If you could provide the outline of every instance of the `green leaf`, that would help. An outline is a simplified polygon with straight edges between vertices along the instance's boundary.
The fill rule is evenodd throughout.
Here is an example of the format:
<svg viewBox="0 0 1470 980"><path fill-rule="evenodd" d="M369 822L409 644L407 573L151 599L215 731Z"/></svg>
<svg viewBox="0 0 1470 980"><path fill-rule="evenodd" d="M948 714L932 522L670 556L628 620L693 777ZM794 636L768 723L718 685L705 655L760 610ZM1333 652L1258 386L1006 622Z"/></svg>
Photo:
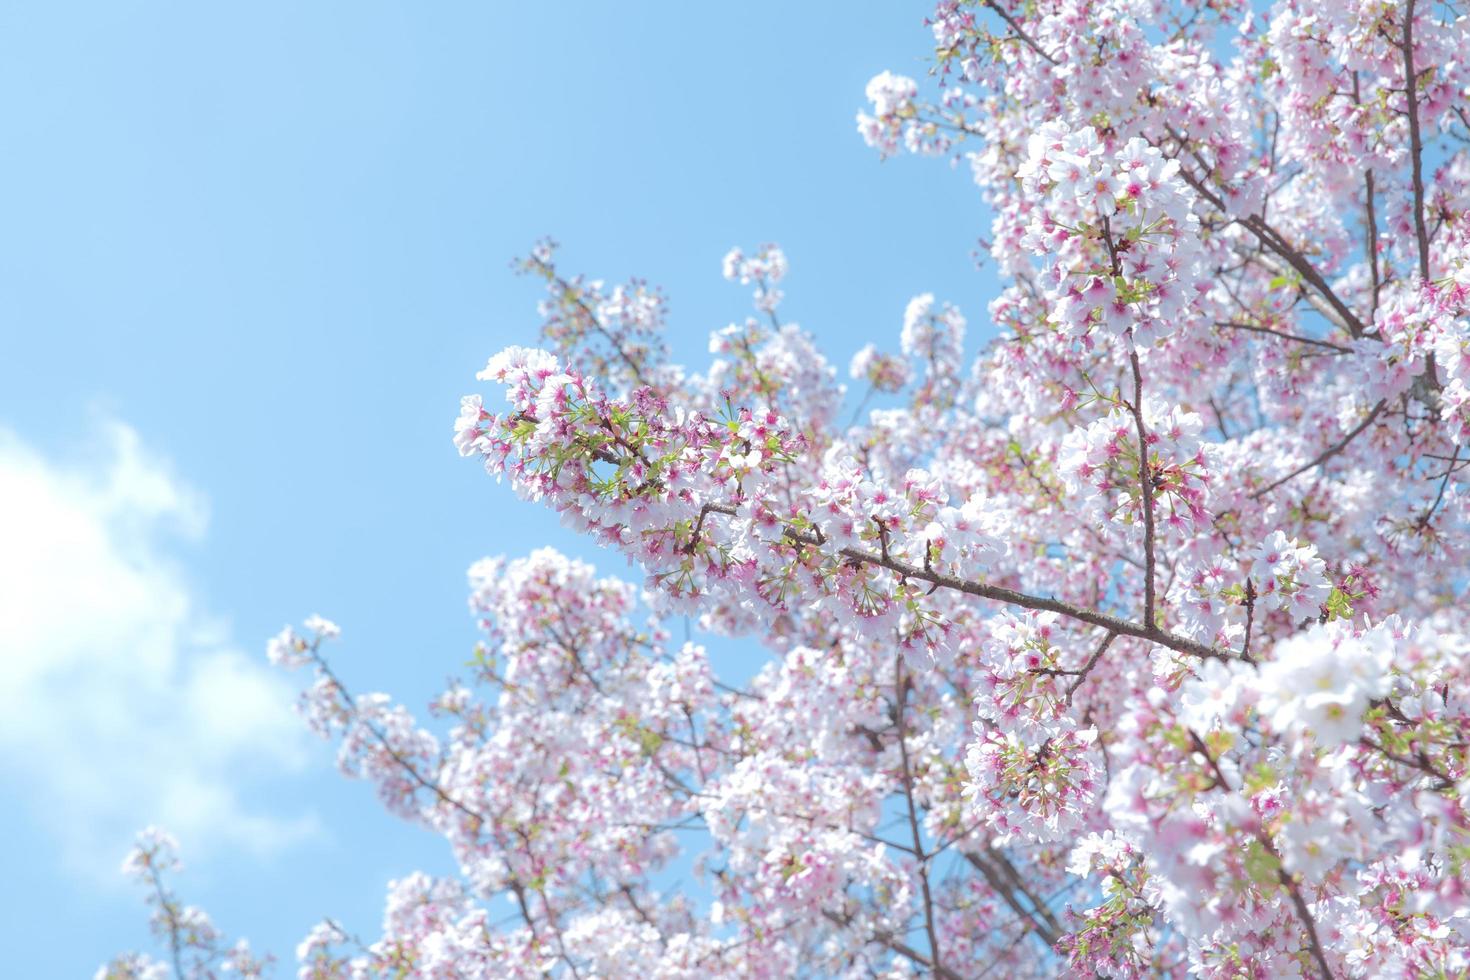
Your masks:
<svg viewBox="0 0 1470 980"><path fill-rule="evenodd" d="M1282 866L1280 859L1273 854L1259 841L1252 841L1247 850L1244 865L1251 880L1259 885L1271 885L1279 882L1279 873Z"/></svg>

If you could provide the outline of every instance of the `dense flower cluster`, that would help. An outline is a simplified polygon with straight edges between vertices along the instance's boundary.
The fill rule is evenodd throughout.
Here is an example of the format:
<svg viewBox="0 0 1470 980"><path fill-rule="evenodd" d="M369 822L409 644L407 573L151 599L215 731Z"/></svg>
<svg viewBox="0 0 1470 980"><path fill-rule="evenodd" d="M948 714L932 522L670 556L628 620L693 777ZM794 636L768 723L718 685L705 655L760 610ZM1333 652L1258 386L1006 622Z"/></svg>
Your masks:
<svg viewBox="0 0 1470 980"><path fill-rule="evenodd" d="M965 368L965 317L928 294L909 303L892 353L867 345L849 372L886 405L841 421L842 389L811 335L779 315L788 261L775 245L725 256L724 277L753 288L757 315L713 333L704 374L667 363L659 295L638 282L613 289L559 272L545 243L523 265L547 281L542 347L503 350L478 375L493 391L465 397L453 438L460 452L639 569L637 586L550 551L474 567L471 604L486 632L472 675L433 702L439 735L382 695L350 696L320 650L337 628L318 619L271 641L272 661L314 672L303 709L314 729L339 741L344 771L375 782L386 805L446 837L462 871L453 881L414 876L392 886L381 939L360 943L326 922L297 950L301 977L714 976L1458 976L1470 970L1470 667L1465 595L1470 523L1461 453L1470 434L1470 19L1441 4L1280 0L1266 13L1241 0L941 0L932 18L940 94L886 71L871 81L858 131L878 150L963 157L993 214L988 253L1008 282L988 311L997 331ZM763 644L771 656L746 685L720 680L701 645L674 642L664 624L673 615ZM140 859L155 885L155 927L200 955L253 963L162 890L156 844ZM689 866L704 890L681 894L659 885ZM136 956L110 967L116 977L161 975ZM498 926L486 906L505 895L518 917Z"/></svg>

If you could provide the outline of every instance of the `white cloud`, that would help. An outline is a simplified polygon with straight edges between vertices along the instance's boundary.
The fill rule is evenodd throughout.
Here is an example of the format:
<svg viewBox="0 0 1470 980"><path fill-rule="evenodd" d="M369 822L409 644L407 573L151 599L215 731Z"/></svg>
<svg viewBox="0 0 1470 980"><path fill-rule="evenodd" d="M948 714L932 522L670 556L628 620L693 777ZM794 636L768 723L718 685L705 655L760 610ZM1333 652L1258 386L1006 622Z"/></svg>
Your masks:
<svg viewBox="0 0 1470 980"><path fill-rule="evenodd" d="M0 427L0 793L28 803L38 823L55 834L68 867L111 875L133 832L152 822L167 828L198 858L218 847L269 854L319 831L313 815L281 817L249 798L268 776L301 771L309 757L309 742L292 708L293 689L257 657L239 652L220 623L202 612L179 565L169 557L169 544L202 538L207 517L203 499L171 476L168 467L145 452L135 431L117 422L100 426L99 450L86 464L68 465L49 460Z"/></svg>

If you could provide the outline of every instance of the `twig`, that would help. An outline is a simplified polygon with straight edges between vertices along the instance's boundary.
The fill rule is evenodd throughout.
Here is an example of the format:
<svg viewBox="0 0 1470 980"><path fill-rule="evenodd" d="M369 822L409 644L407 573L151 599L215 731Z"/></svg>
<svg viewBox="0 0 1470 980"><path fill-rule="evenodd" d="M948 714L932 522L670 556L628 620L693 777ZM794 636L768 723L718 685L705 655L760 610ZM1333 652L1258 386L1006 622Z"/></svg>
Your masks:
<svg viewBox="0 0 1470 980"><path fill-rule="evenodd" d="M1044 50L1035 39L1031 37L1011 14L1002 8L996 0L985 0L984 5L995 12L1017 36L1021 40L1048 62L1054 66L1059 64L1056 58Z"/></svg>
<svg viewBox="0 0 1470 980"><path fill-rule="evenodd" d="M1134 382L1134 403L1129 406L1134 417L1139 445L1139 476L1144 523L1145 571L1144 623L1151 626L1155 624L1155 575L1156 567L1155 544L1155 526L1153 508L1153 478L1149 461L1148 436L1143 415L1143 395L1141 371L1136 349L1130 352L1130 361Z"/></svg>
<svg viewBox="0 0 1470 980"><path fill-rule="evenodd" d="M1054 598L1032 595L981 581L965 579L910 564L892 557L887 558L861 549L846 547L837 552L838 557L851 561L883 567L901 576L997 602L1045 612L1051 612L1123 635L1149 641L1181 653L1209 659L1232 659L1228 655L1208 645L1161 629L1156 626L1136 623L1113 615ZM814 547L821 547L825 540L813 534L788 527L784 533L787 539L798 544ZM734 507L710 504L711 512L735 516Z"/></svg>
<svg viewBox="0 0 1470 980"><path fill-rule="evenodd" d="M1364 324L1330 287L1313 265L1278 232L1257 215L1231 219L1251 231L1262 244L1281 258L1320 294L1335 315L1333 319L1340 323L1355 338L1367 333ZM1196 176L1186 168L1181 168L1179 174L1191 187L1224 214L1230 214L1222 198L1210 190L1201 178ZM1187 138L1171 127L1167 131L1179 144L1181 149L1188 149ZM1196 156L1206 173L1212 169Z"/></svg>
<svg viewBox="0 0 1470 980"><path fill-rule="evenodd" d="M875 929L871 936L872 941L884 946L920 966L931 970L935 976L948 980L963 980L962 976L953 970L935 964L921 953L900 940L887 930ZM830 921L845 928L850 927L853 923L853 918L824 909L821 914Z"/></svg>
<svg viewBox="0 0 1470 980"><path fill-rule="evenodd" d="M1346 354L1351 352L1350 348L1315 338L1293 334L1259 325L1232 321L1215 321L1217 327L1234 329L1266 334L1301 343L1329 349L1335 352Z"/></svg>
<svg viewBox="0 0 1470 980"><path fill-rule="evenodd" d="M628 367L638 385L648 387L652 384L645 378L638 363L617 341L582 297L580 290L556 273L555 267L534 256L531 260L543 274L561 290L562 298L570 300L584 316L593 329L603 337L614 351Z"/></svg>
<svg viewBox="0 0 1470 980"><path fill-rule="evenodd" d="M1030 910L1020 903L1013 893L1011 885L999 871L973 852L961 851L967 862L980 871L992 889L1032 931L1036 933L1048 947L1053 947L1060 937L1058 931L1040 918L1041 910ZM993 850L990 855L995 856Z"/></svg>
<svg viewBox="0 0 1470 980"><path fill-rule="evenodd" d="M924 906L925 927L930 945L933 969L937 973L943 970L940 948L934 923L933 904L928 875L927 858L924 852L914 799L912 774L906 742L905 709L905 679L903 673L903 653L899 652L896 659L895 676L895 715L903 778L903 787L914 852L917 861Z"/></svg>
<svg viewBox="0 0 1470 980"><path fill-rule="evenodd" d="M1065 693L1065 703L1070 707L1075 693L1085 681L1088 675L1100 660L1118 634L1110 631L1080 670L1076 672L1076 679L1067 686Z"/></svg>
<svg viewBox="0 0 1470 980"><path fill-rule="evenodd" d="M1410 139L1413 200L1413 214L1418 250L1418 261L1421 280L1427 282L1430 278L1429 251L1429 240L1424 215L1424 187L1422 169L1423 146L1418 115L1417 80L1414 61L1413 27L1414 13L1417 0L1408 0L1405 12L1402 49L1404 64L1408 122Z"/></svg>
<svg viewBox="0 0 1470 980"><path fill-rule="evenodd" d="M1343 451L1350 442L1373 423L1386 406L1386 401L1380 401L1358 425L1340 440L1331 446L1314 459L1262 489L1251 493L1252 499L1258 499L1292 480L1296 477L1323 464Z"/></svg>

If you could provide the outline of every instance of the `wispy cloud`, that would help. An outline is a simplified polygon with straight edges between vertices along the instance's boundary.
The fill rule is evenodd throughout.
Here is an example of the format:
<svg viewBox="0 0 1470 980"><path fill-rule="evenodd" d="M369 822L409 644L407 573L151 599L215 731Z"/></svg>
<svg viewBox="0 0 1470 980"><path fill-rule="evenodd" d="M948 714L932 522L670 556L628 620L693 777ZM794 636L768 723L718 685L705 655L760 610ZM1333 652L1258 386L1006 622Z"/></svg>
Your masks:
<svg viewBox="0 0 1470 980"><path fill-rule="evenodd" d="M197 855L223 846L256 854L271 853L318 831L309 814L284 816L258 804L258 791L269 777L302 770L310 751L287 684L270 672L260 656L242 653L220 621L203 611L178 560L170 555L180 544L201 539L208 519L204 499L174 478L165 462L147 454L134 430L115 421L101 426L95 454L81 464L51 460L0 427L0 791L31 806L39 824L54 832L66 866L110 875L133 832L149 822L167 827Z"/></svg>

